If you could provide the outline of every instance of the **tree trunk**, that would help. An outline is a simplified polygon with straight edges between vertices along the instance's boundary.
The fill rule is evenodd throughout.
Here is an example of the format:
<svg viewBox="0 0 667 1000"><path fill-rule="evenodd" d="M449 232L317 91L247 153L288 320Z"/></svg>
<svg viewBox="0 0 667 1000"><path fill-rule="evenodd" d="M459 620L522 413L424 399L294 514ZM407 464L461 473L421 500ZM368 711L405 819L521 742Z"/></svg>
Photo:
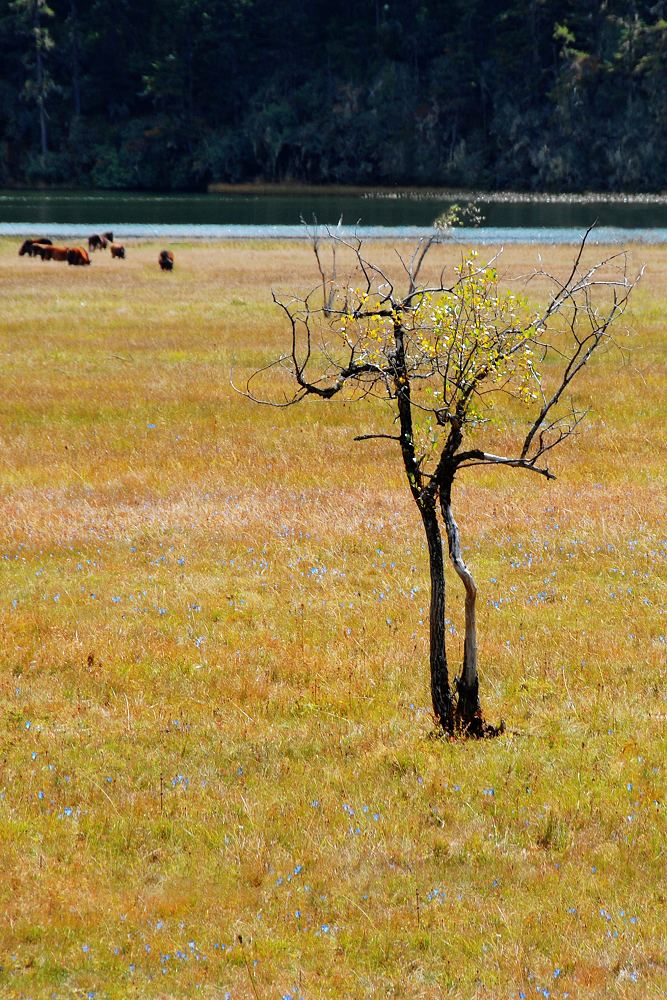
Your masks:
<svg viewBox="0 0 667 1000"><path fill-rule="evenodd" d="M451 509L451 482L442 485L440 497L442 514L446 529L450 557L455 569L465 588L465 628L463 665L460 677L456 679L457 697L456 715L456 726L470 735L479 736L486 735L479 699L479 688L476 625L476 607L477 589L472 575L462 558L459 531Z"/></svg>
<svg viewBox="0 0 667 1000"><path fill-rule="evenodd" d="M445 732L452 735L454 729L454 716L452 695L449 682L445 638L445 582L442 540L435 505L428 505L420 508L428 545L431 595L430 600L430 669L432 702L434 714Z"/></svg>
<svg viewBox="0 0 667 1000"><path fill-rule="evenodd" d="M76 0L70 0L70 13L69 17L70 25L70 47L72 92L74 108L74 115L76 119L80 118L81 114L80 57L80 52L78 22L78 12Z"/></svg>
<svg viewBox="0 0 667 1000"><path fill-rule="evenodd" d="M43 89L43 72L41 68L41 55L38 59L39 70L38 71L38 89L39 93L38 102L40 133L40 148L42 160L44 160L48 152L47 113L46 115L45 101Z"/></svg>
<svg viewBox="0 0 667 1000"><path fill-rule="evenodd" d="M48 150L47 119L45 104L45 72L42 52L38 41L36 51L36 84L40 131L40 148L42 160L46 157ZM39 20L36 14L35 21L37 29L39 28Z"/></svg>
<svg viewBox="0 0 667 1000"><path fill-rule="evenodd" d="M449 683L445 641L445 582L442 540L434 494L424 497L423 486L423 477L415 452L413 432L410 384L405 363L404 331L399 319L394 319L394 337L395 349L393 362L396 398L401 431L400 436L401 450L408 484L421 516L428 544L431 595L430 600L430 674L433 711L443 730L449 734L453 733L454 723L452 694Z"/></svg>

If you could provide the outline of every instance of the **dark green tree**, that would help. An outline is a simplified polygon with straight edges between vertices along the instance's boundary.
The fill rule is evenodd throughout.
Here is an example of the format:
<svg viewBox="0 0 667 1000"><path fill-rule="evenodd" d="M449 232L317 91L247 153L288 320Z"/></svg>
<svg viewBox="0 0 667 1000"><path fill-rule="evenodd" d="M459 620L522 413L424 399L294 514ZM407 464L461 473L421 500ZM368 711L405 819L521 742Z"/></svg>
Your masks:
<svg viewBox="0 0 667 1000"><path fill-rule="evenodd" d="M48 151L48 124L47 99L56 87L49 71L48 57L55 44L46 24L46 19L52 18L54 13L45 0L12 0L11 7L15 14L18 35L24 39L25 45L23 60L27 73L20 96L29 103L34 104L37 110L39 133L39 145L42 161L46 158Z"/></svg>

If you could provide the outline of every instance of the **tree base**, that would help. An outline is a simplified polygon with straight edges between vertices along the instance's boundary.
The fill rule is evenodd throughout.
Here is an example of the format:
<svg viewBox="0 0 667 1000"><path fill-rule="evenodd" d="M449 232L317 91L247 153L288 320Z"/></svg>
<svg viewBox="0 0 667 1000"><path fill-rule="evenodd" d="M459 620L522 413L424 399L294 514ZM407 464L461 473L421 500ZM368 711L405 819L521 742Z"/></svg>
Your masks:
<svg viewBox="0 0 667 1000"><path fill-rule="evenodd" d="M466 738L482 739L494 738L505 733L505 724L502 720L497 727L487 722L484 718L480 708L475 713L472 718L463 718L459 716L458 711L455 715L455 729L456 735Z"/></svg>
<svg viewBox="0 0 667 1000"><path fill-rule="evenodd" d="M466 738L482 739L493 738L502 734L505 730L505 726L502 720L499 726L494 726L487 722L484 718L479 700L477 680L471 687L464 685L461 676L455 679L457 698L454 714L454 727L455 733Z"/></svg>

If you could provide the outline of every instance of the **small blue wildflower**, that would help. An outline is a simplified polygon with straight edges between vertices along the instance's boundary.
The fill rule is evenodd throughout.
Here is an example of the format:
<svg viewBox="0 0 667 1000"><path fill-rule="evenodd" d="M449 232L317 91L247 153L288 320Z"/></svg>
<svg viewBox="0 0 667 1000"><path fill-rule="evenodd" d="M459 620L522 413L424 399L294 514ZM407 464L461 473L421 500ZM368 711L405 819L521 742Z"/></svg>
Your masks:
<svg viewBox="0 0 667 1000"><path fill-rule="evenodd" d="M38 755L36 751L33 751L31 754L31 759L34 760L36 759Z"/></svg>
<svg viewBox="0 0 667 1000"><path fill-rule="evenodd" d="M321 928L323 934L328 934L330 929L328 924L323 924Z"/></svg>
<svg viewBox="0 0 667 1000"><path fill-rule="evenodd" d="M25 723L25 727L26 729L30 729L31 727L31 721L26 721Z"/></svg>
<svg viewBox="0 0 667 1000"><path fill-rule="evenodd" d="M87 954L90 950L90 946L88 944L84 944L82 947L82 951Z"/></svg>
<svg viewBox="0 0 667 1000"><path fill-rule="evenodd" d="M64 812L65 816L71 816L73 811L71 807L67 806L69 807L65 807Z"/></svg>
<svg viewBox="0 0 667 1000"><path fill-rule="evenodd" d="M44 791L42 791L40 790L37 794L37 796L39 800L43 800L45 795Z"/></svg>

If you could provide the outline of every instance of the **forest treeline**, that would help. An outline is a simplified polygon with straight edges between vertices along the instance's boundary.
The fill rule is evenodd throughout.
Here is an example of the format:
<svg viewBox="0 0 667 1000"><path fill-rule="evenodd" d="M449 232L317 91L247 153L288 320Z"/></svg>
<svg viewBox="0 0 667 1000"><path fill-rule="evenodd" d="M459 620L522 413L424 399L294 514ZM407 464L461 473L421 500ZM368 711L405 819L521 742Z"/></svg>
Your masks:
<svg viewBox="0 0 667 1000"><path fill-rule="evenodd" d="M556 0L277 0L0 0L0 185L39 184L156 190L201 189L212 181L244 181L424 185L525 190L655 191L667 187L667 2Z"/></svg>

